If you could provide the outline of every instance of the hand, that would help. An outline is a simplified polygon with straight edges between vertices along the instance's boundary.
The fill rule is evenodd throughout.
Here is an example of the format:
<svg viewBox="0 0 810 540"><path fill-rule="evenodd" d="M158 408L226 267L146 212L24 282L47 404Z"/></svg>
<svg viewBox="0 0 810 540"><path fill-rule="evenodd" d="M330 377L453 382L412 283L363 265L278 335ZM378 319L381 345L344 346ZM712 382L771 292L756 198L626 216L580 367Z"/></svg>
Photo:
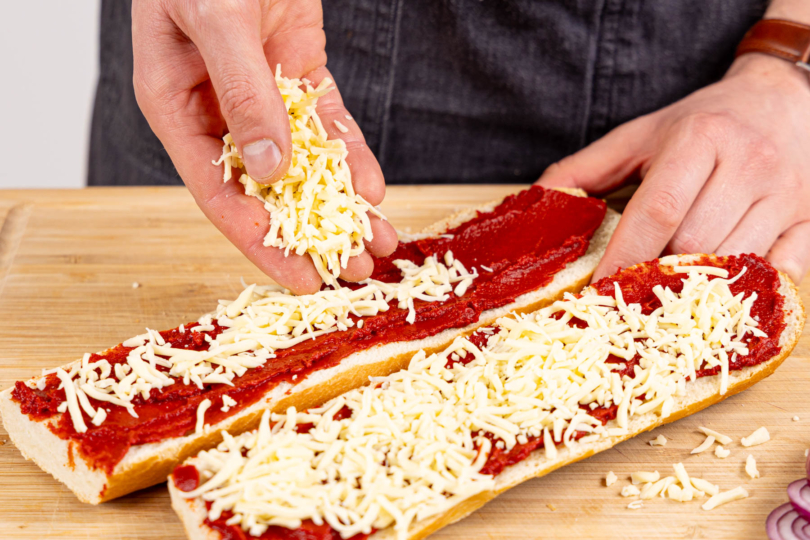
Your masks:
<svg viewBox="0 0 810 540"><path fill-rule="evenodd" d="M280 63L285 77L307 78L316 85L330 75L326 67L325 41L320 0L134 0L132 9L135 93L141 110L167 151L184 182L205 214L253 263L279 283L298 293L317 292L322 282L308 255L285 257L282 249L262 246L269 227L269 215L259 200L245 195L239 181L222 182L222 168L210 164L221 154L222 136L230 130L252 179L271 184L286 173L291 159L291 137L288 116L274 78L275 66ZM318 101L318 112L331 138L341 137L346 143L355 190L374 206L383 201L385 188L382 172L356 124L345 118L348 113L337 90L332 91ZM374 239L367 246L369 252L383 257L396 248L396 233L388 223L370 215ZM369 276L374 266L368 251L350 260L340 277L356 282ZM345 135L334 126L335 118L350 129Z"/></svg>
<svg viewBox="0 0 810 540"><path fill-rule="evenodd" d="M723 255L753 252L763 256L798 283L810 267L810 82L802 72L787 61L758 54L741 55L723 79L659 111L624 124L581 151L549 167L539 180L540 185L578 187L601 194L634 180L642 179L640 187L631 199L602 260L594 274L594 281L621 268L656 257L663 253L715 253Z"/></svg>

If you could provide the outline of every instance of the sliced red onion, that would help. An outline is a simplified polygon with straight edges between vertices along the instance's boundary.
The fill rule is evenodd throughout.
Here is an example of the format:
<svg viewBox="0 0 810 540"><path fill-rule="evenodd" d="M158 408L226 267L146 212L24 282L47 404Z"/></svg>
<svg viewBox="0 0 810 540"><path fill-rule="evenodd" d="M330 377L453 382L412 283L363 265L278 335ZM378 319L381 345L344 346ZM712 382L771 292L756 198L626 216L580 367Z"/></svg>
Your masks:
<svg viewBox="0 0 810 540"><path fill-rule="evenodd" d="M807 519L806 519L800 515L795 519L793 521L791 527L792 531L795 535L795 536L801 540L810 540L810 534L808 533L810 524Z"/></svg>
<svg viewBox="0 0 810 540"><path fill-rule="evenodd" d="M796 510L805 518L810 518L810 486L807 479L802 479L792 482L788 487L787 492L791 502Z"/></svg>
<svg viewBox="0 0 810 540"><path fill-rule="evenodd" d="M802 540L802 538L794 534L792 525L795 520L802 517L793 507L791 503L785 503L771 512L766 521L766 532L770 540Z"/></svg>

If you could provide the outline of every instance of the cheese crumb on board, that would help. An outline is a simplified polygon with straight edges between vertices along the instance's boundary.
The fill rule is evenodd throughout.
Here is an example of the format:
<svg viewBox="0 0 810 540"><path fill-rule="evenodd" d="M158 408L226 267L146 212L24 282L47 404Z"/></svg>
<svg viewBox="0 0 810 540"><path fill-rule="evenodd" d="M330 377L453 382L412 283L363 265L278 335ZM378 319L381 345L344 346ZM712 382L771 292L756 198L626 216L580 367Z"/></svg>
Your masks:
<svg viewBox="0 0 810 540"><path fill-rule="evenodd" d="M641 500L637 500L628 504L627 508L630 509L639 509L643 507L643 501Z"/></svg>
<svg viewBox="0 0 810 540"><path fill-rule="evenodd" d="M631 480L633 485L637 485L643 483L647 483L659 481L660 475L658 471L651 472L639 471L631 473Z"/></svg>
<svg viewBox="0 0 810 540"><path fill-rule="evenodd" d="M791 419L794 421L798 421L801 419L797 416L795 416Z"/></svg>
<svg viewBox="0 0 810 540"><path fill-rule="evenodd" d="M264 202L265 208L270 214L270 228L263 245L282 248L286 253L309 254L324 283L335 284L341 268L346 268L349 257L358 255L365 250L364 240L372 240L373 236L368 213L384 218L378 211L354 191L350 169L346 160L348 153L345 142L341 139L329 139L316 110L318 99L333 89L332 80L325 77L315 89L309 82L282 77L280 64L276 69L275 80L288 111L292 140L291 164L283 178L269 185L258 183L247 174L235 143L230 134L225 134L222 155L213 165L224 165L223 181L228 182L236 171L247 195L255 197ZM335 125L344 134L349 130L336 120Z"/></svg>
<svg viewBox="0 0 810 540"><path fill-rule="evenodd" d="M763 334L749 315L754 296L731 295L728 284L738 277L709 279L698 271L685 272L683 292L656 289L663 307L646 316L638 305L626 304L617 285L616 298L599 296L592 289L580 297L570 295L534 313L499 319L485 346L480 348L462 336L440 353L415 355L406 370L372 380L373 385L353 390L317 408L302 412L290 409L284 414L265 414L258 430L234 438L226 435L218 448L200 454L192 463L211 474L209 481L180 496L212 502L207 517L215 521L225 510L233 512L231 523L256 536L274 524L296 529L304 519L327 521L343 538L391 527L396 538L406 539L410 523L446 512L459 502L494 487L494 477L481 472L494 446L508 450L532 438L544 437L546 457L554 458L557 444L568 448L611 435L613 429L626 429L635 417L651 413L666 419L697 369L730 361L725 349L747 354L743 340L746 336ZM634 472L634 480L645 485L645 497L668 493L678 481L682 501L704 497L706 492L694 485L682 464L674 464L675 475L661 480L659 472ZM606 362L611 355L629 360L639 354L642 359L631 377L619 378ZM601 407L618 406L617 417L606 425L588 413L594 401ZM684 342L671 336L689 334L689 346L701 352L688 356L683 352ZM347 406L352 416L336 421L333 416ZM312 425L310 430L299 433L296 425ZM568 325L575 316L586 325ZM452 362L453 353L466 361ZM578 441L573 435L587 433ZM480 433L492 434L496 442Z"/></svg>
<svg viewBox="0 0 810 540"><path fill-rule="evenodd" d="M759 478L760 474L757 468L755 458L750 453L747 457L745 467L745 471L752 479Z"/></svg>
<svg viewBox="0 0 810 540"><path fill-rule="evenodd" d="M611 471L606 475L605 483L607 487L608 487L614 484L617 480L618 479L616 475Z"/></svg>
<svg viewBox="0 0 810 540"><path fill-rule="evenodd" d="M719 487L703 479L692 477L690 477L690 481L695 488L712 496L718 494L720 491Z"/></svg>
<svg viewBox="0 0 810 540"><path fill-rule="evenodd" d="M644 500L651 499L665 491L669 486L676 482L676 477L669 476L655 482L646 483L642 488L640 494L640 498Z"/></svg>
<svg viewBox="0 0 810 540"><path fill-rule="evenodd" d="M132 283L132 288L135 289L139 288L141 283L135 282Z"/></svg>
<svg viewBox="0 0 810 540"><path fill-rule="evenodd" d="M731 452L727 449L720 445L718 445L715 449L715 456L719 458L725 458L729 456Z"/></svg>
<svg viewBox="0 0 810 540"><path fill-rule="evenodd" d="M765 427L761 427L758 429L748 437L742 437L741 442L742 446L747 447L759 445L764 443L770 440L769 432Z"/></svg>
<svg viewBox="0 0 810 540"><path fill-rule="evenodd" d="M698 454L708 449L713 445L715 441L715 437L709 434L701 444L690 452L692 454Z"/></svg>
<svg viewBox="0 0 810 540"><path fill-rule="evenodd" d="M649 441L648 444L651 446L663 446L667 444L667 440L664 435L659 435L654 439Z"/></svg>
<svg viewBox="0 0 810 540"><path fill-rule="evenodd" d="M728 491L719 493L713 496L702 505L702 509L708 511L726 503L746 498L748 497L748 492L741 486Z"/></svg>
<svg viewBox="0 0 810 540"><path fill-rule="evenodd" d="M733 441L731 437L722 434L710 429L700 426L698 430L707 436L713 436L718 443L722 445L728 445Z"/></svg>
<svg viewBox="0 0 810 540"><path fill-rule="evenodd" d="M621 497L628 497L635 496L640 494L639 488L634 485L627 485L622 488L621 493Z"/></svg>

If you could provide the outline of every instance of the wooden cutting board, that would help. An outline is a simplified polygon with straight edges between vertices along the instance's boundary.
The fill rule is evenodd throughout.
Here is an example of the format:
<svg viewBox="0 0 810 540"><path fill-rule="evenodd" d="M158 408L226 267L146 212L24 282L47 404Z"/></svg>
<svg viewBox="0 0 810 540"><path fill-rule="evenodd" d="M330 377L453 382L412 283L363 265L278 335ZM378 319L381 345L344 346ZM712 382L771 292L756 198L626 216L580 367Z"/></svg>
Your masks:
<svg viewBox="0 0 810 540"><path fill-rule="evenodd" d="M41 371L109 346L142 332L145 326L162 330L193 319L213 308L219 298L234 298L242 288L240 277L249 283L266 279L206 221L184 188L106 188L75 191L0 191L0 390ZM806 333L795 352L773 376L747 391L705 411L622 444L599 455L513 489L463 521L436 534L433 538L453 539L684 538L736 539L764 538L764 520L771 509L787 500L785 489L790 481L804 476L804 452L810 445L810 344ZM185 539L163 484L95 508L78 502L71 492L23 458L0 427L0 538ZM657 498L638 510L627 510L628 501L618 495L633 470L656 470L668 476L676 462L683 462L689 473L730 489L742 484L751 497L705 513L698 502L679 503ZM396 228L416 230L456 210L516 191L518 186L455 186L447 187L390 187L383 209ZM747 450L734 441L728 459L718 459L712 453L688 454L704 439L696 429L701 424L732 436L735 440L767 425L772 441ZM743 470L747 454L755 455L762 478L751 481ZM670 440L665 447L651 447L646 443L660 433ZM609 488L603 486L606 472L614 471L620 480ZM801 289L804 302L810 306L810 277Z"/></svg>

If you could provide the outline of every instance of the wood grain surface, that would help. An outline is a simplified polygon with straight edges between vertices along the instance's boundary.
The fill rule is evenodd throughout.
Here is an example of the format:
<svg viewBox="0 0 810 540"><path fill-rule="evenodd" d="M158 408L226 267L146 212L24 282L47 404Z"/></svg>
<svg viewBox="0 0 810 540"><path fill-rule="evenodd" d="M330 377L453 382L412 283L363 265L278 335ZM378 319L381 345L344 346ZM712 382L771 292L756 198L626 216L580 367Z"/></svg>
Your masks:
<svg viewBox="0 0 810 540"><path fill-rule="evenodd" d="M263 276L208 223L184 188L100 188L75 191L0 191L0 390L39 372L109 346L142 332L145 326L162 330L193 319L213 308L218 298L235 298L245 282L264 281ZM810 343L806 332L794 353L775 374L748 391L696 415L624 443L611 450L511 490L466 519L437 533L433 538L451 539L688 538L727 539L765 538L764 521L771 509L787 500L786 484L804 475L804 452L810 445ZM0 427L0 538L185 539L163 484L95 508L78 502L71 492L23 458ZM679 503L657 498L632 511L619 493L633 470L657 470L667 476L676 462L683 462L689 473L730 489L742 484L751 497L705 513L698 502ZM513 186L454 186L450 187L390 187L383 209L397 228L414 231L462 207L497 198L520 188ZM747 449L734 442L728 459L718 459L712 453L688 454L704 439L696 429L701 424L739 439L766 425L773 439L764 445ZM748 453L755 455L762 478L751 481L743 470ZM670 442L664 447L650 447L646 442L663 433ZM603 485L606 472L614 471L620 480L608 489ZM806 305L810 297L809 278L800 289Z"/></svg>

